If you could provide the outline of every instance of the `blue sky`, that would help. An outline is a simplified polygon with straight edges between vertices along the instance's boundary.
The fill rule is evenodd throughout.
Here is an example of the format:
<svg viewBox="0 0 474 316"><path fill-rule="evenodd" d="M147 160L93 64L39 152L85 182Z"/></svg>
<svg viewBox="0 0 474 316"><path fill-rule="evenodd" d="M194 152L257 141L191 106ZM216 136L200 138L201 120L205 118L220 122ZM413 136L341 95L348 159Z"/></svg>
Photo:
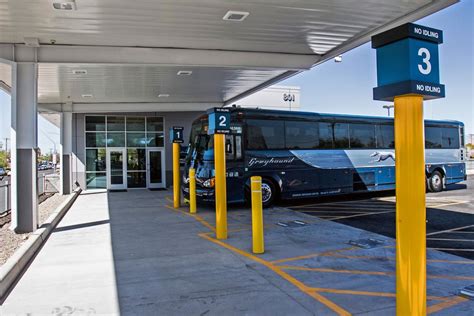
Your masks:
<svg viewBox="0 0 474 316"><path fill-rule="evenodd" d="M473 17L474 13L474 1L466 0L418 21L417 23L443 30L444 34L444 42L440 47L440 73L441 83L446 84L446 98L424 102L425 117L431 119L451 119L463 121L466 126L466 134L474 134L474 33ZM279 83L283 85L293 85L301 87L301 104L303 110L330 113L341 113L385 116L387 111L381 107L389 102L372 101L372 88L376 85L375 52L368 43L343 54L343 63L329 61L310 70ZM39 122L39 146L44 153L54 147L52 140L59 143L59 132L56 127L40 117ZM0 140L4 141L4 137L9 137L10 115L9 111L10 101L9 96L0 90Z"/></svg>
<svg viewBox="0 0 474 316"><path fill-rule="evenodd" d="M444 43L439 46L440 58L440 80L446 87L446 98L424 102L424 110L425 118L434 119L451 119L463 121L466 126L466 134L474 133L474 83L473 79L474 69L474 50L473 46L474 30L473 22L474 10L474 1L466 0L451 6L443 10L416 22L423 25L443 30ZM387 115L387 110L381 107L385 104L390 104L390 102L373 101L372 88L376 86L376 60L375 51L368 43L344 54L342 63L329 61L312 69L281 82L282 85L292 85L301 87L301 104L303 110L319 112L357 114L368 115Z"/></svg>

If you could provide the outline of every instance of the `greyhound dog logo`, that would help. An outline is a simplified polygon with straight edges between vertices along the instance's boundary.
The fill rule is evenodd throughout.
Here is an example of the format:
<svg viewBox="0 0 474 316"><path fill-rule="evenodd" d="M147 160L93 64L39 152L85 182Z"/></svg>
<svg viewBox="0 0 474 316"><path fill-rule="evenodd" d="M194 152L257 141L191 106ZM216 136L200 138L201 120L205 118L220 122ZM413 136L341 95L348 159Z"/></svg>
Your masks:
<svg viewBox="0 0 474 316"><path fill-rule="evenodd" d="M371 162L381 162L386 160L390 158L394 161L395 161L395 153L389 152L380 152L376 151L369 156L372 157L377 157L377 159L375 159Z"/></svg>

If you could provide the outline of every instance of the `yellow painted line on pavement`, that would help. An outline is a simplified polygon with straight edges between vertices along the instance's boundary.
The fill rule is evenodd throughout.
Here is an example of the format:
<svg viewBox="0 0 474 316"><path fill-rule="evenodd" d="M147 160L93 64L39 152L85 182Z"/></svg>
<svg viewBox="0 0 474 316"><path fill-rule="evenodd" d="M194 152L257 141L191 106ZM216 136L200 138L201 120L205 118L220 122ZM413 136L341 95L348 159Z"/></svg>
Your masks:
<svg viewBox="0 0 474 316"><path fill-rule="evenodd" d="M303 283L282 270L281 268L269 262L235 247L223 242L223 241L213 238L206 234L199 234L199 236L243 256L256 262L261 264L274 272L284 279L291 283L301 291L315 299L329 308L335 312L339 315L352 315L349 312L325 297L315 291L312 290Z"/></svg>
<svg viewBox="0 0 474 316"><path fill-rule="evenodd" d="M315 268L296 266L278 266L282 269L286 270L309 271L315 272L336 273L354 274L367 275L372 275L391 276L395 275L395 272L385 271L377 271L355 270L336 269L328 268ZM438 279L461 280L474 280L474 277L468 276L461 276L439 275L428 275L427 277L430 279Z"/></svg>
<svg viewBox="0 0 474 316"><path fill-rule="evenodd" d="M474 252L474 249L455 248L443 248L431 247L426 248L428 249L432 249L442 251L452 251L469 252Z"/></svg>
<svg viewBox="0 0 474 316"><path fill-rule="evenodd" d="M468 301L468 300L469 299L458 296L452 297L449 301L445 301L434 305L428 306L427 307L427 313L430 314L441 311L442 310L456 305L463 302Z"/></svg>
<svg viewBox="0 0 474 316"><path fill-rule="evenodd" d="M338 273L354 274L371 275L395 275L395 272L372 271L356 270L333 269L331 268L315 268L296 266L278 266L282 269L287 270L308 271L317 272Z"/></svg>
<svg viewBox="0 0 474 316"><path fill-rule="evenodd" d="M466 226L465 226L449 229L435 232L429 233L426 235L429 236L444 233L450 232L453 231L457 231L462 230L468 228L474 227L474 225L468 225Z"/></svg>
<svg viewBox="0 0 474 316"><path fill-rule="evenodd" d="M392 211L376 212L371 212L360 214L351 215L347 216L339 216L332 219L329 220L335 220L351 218L358 217L374 215L384 214L389 213L393 213L396 211L394 210L390 210Z"/></svg>
<svg viewBox="0 0 474 316"><path fill-rule="evenodd" d="M354 211L348 210L348 211L330 210L300 210L301 212L308 213L345 213L356 214L360 213L360 214L364 213L364 214L368 212L369 211ZM334 216L338 216L340 215L336 215Z"/></svg>
<svg viewBox="0 0 474 316"><path fill-rule="evenodd" d="M171 210L188 216L192 217L198 221L203 225L212 231L215 232L215 228L204 219L200 216L196 214L193 214L180 210L168 205L166 205L164 206Z"/></svg>
<svg viewBox="0 0 474 316"><path fill-rule="evenodd" d="M431 240L444 241L452 241L469 242L474 242L474 240L468 239L459 239L453 238L455 239L445 238L427 238L427 240Z"/></svg>
<svg viewBox="0 0 474 316"><path fill-rule="evenodd" d="M396 293L382 292L370 291L350 290L346 290L327 288L310 288L313 290L320 292L331 293L340 294L357 295L366 296L387 297L396 297ZM448 297L432 296L428 295L427 298L428 300L449 301L450 301L450 297Z"/></svg>
<svg viewBox="0 0 474 316"><path fill-rule="evenodd" d="M328 256L340 258L351 259L362 259L379 260L377 261L383 260L387 260L394 261L397 259L394 257L370 256L362 255L346 255L335 253L333 254L321 254L321 256ZM452 260L432 259L427 259L427 262L438 263L443 263L462 264L474 264L474 260Z"/></svg>
<svg viewBox="0 0 474 316"><path fill-rule="evenodd" d="M430 206L430 205L431 204L427 203L427 207L432 208L436 208L448 206L454 205L465 204L470 202L468 201L456 201L458 202L453 202L442 204L435 204L434 206Z"/></svg>
<svg viewBox="0 0 474 316"><path fill-rule="evenodd" d="M311 258L319 256L329 256L329 254L352 250L356 248L357 247L348 247L346 248L332 250L325 252L318 253L314 253L306 255L291 257L275 260L270 263L274 264L278 264L286 262L294 261L299 260Z"/></svg>

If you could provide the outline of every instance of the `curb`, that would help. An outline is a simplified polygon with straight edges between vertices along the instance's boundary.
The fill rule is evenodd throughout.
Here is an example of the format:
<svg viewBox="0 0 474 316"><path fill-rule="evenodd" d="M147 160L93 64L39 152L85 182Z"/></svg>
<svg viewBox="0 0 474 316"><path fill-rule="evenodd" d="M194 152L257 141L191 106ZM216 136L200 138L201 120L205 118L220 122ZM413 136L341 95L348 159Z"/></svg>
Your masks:
<svg viewBox="0 0 474 316"><path fill-rule="evenodd" d="M9 292L10 289L20 278L25 269L34 258L53 230L74 202L82 190L78 187L71 196L67 198L64 202L60 204L42 225L34 232L28 238L14 253L5 263L0 269L0 302L4 299Z"/></svg>

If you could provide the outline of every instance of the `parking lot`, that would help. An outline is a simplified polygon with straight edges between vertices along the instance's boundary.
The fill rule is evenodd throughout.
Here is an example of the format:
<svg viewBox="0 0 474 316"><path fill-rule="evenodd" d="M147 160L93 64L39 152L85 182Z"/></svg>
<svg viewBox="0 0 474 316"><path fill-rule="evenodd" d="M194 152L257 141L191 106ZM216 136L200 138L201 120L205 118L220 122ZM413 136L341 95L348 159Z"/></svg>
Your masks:
<svg viewBox="0 0 474 316"><path fill-rule="evenodd" d="M427 235L427 248L444 251L459 256L470 259L474 259L474 177L470 176L468 180L460 184L448 186L447 190L440 193L428 193L426 198L427 208L427 221L426 225ZM316 201L307 200L296 205L287 205L290 209L303 212L310 215L362 229L389 237L395 238L395 202L394 191L384 193L370 194L333 198Z"/></svg>

